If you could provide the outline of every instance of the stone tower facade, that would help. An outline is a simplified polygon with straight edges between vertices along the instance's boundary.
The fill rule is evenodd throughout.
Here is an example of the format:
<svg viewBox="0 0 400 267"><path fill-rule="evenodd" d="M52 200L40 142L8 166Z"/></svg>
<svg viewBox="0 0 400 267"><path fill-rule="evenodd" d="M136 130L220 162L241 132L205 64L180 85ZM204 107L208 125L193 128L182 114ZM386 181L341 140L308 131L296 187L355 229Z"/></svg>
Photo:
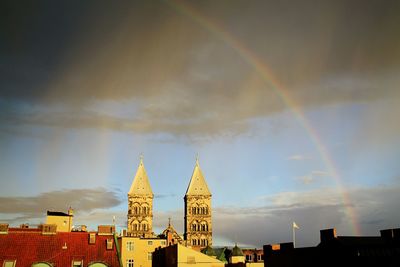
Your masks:
<svg viewBox="0 0 400 267"><path fill-rule="evenodd" d="M153 197L154 197L149 181L143 162L143 158L141 156L140 163L128 194L128 216L127 235L137 237L153 237L154 235L152 228L153 216Z"/></svg>
<svg viewBox="0 0 400 267"><path fill-rule="evenodd" d="M184 238L186 241L187 246L191 246L195 249L200 249L208 246L212 246L212 231L211 208L211 195L204 177L201 171L198 160L196 160L196 164L190 181L184 198L185 209L184 214Z"/></svg>

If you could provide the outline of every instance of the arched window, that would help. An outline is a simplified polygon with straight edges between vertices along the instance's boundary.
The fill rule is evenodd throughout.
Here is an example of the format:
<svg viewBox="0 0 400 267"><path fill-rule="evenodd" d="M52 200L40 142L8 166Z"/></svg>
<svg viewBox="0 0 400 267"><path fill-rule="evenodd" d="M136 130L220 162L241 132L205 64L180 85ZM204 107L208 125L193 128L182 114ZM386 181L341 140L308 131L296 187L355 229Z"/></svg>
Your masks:
<svg viewBox="0 0 400 267"><path fill-rule="evenodd" d="M107 265L103 263L97 262L96 263L92 263L89 265L87 266L92 267L107 267Z"/></svg>
<svg viewBox="0 0 400 267"><path fill-rule="evenodd" d="M32 264L32 267L51 267L53 266L49 263L43 262L40 262Z"/></svg>

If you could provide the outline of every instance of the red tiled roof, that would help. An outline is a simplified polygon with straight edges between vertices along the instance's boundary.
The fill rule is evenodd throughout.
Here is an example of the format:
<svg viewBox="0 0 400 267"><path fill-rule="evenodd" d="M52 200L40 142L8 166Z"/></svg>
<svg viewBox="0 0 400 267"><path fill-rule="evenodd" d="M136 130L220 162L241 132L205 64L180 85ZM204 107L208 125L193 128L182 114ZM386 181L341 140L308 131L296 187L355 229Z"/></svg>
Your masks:
<svg viewBox="0 0 400 267"><path fill-rule="evenodd" d="M109 266L119 267L119 263L115 243L112 250L107 250L106 243L107 239L113 239L113 236L102 236L96 235L96 240L95 244L89 244L89 233L85 232L59 232L54 235L43 235L39 230L10 228L8 234L0 234L0 266L2 266L4 260L16 260L16 266L30 266L35 262L40 262L42 261L52 263L53 266L71 266L72 260L83 260L83 266L87 266L92 262L102 262ZM66 245L66 249L62 248Z"/></svg>

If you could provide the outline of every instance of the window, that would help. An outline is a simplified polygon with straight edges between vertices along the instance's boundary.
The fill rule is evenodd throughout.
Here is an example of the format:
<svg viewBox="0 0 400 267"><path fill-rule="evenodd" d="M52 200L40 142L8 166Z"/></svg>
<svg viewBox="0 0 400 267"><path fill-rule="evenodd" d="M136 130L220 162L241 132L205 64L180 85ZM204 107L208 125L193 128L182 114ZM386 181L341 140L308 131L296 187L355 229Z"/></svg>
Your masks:
<svg viewBox="0 0 400 267"><path fill-rule="evenodd" d="M96 263L92 263L88 266L91 267L106 267L108 266L103 263L99 262L94 262Z"/></svg>
<svg viewBox="0 0 400 267"><path fill-rule="evenodd" d="M260 262L262 259L262 255L258 254L257 257L257 258Z"/></svg>
<svg viewBox="0 0 400 267"><path fill-rule="evenodd" d="M148 245L153 245L153 241L149 240L148 243Z"/></svg>
<svg viewBox="0 0 400 267"><path fill-rule="evenodd" d="M95 244L96 237L96 233L90 233L89 236L89 244Z"/></svg>
<svg viewBox="0 0 400 267"><path fill-rule="evenodd" d="M72 267L82 267L83 265L83 261L78 261L74 260L73 262L72 260Z"/></svg>
<svg viewBox="0 0 400 267"><path fill-rule="evenodd" d="M166 241L161 241L161 245L165 246L166 245Z"/></svg>
<svg viewBox="0 0 400 267"><path fill-rule="evenodd" d="M187 256L187 263L190 264L195 264L196 263L195 256Z"/></svg>
<svg viewBox="0 0 400 267"><path fill-rule="evenodd" d="M34 267L50 267L53 265L48 264L50 263L42 262L38 262L40 263L35 263L31 266Z"/></svg>
<svg viewBox="0 0 400 267"><path fill-rule="evenodd" d="M127 266L128 267L134 267L134 260L132 259L128 259L126 264Z"/></svg>
<svg viewBox="0 0 400 267"><path fill-rule="evenodd" d="M113 240L111 239L107 239L106 242L106 249L108 250L112 250L113 248Z"/></svg>
<svg viewBox="0 0 400 267"><path fill-rule="evenodd" d="M3 267L14 267L16 263L16 260L4 260L3 265Z"/></svg>
<svg viewBox="0 0 400 267"><path fill-rule="evenodd" d="M147 258L150 262L152 259L152 252L148 252Z"/></svg>
<svg viewBox="0 0 400 267"><path fill-rule="evenodd" d="M252 255L246 255L246 259L247 261L251 261L252 259Z"/></svg>
<svg viewBox="0 0 400 267"><path fill-rule="evenodd" d="M133 251L134 249L134 242L130 241L129 240L126 244L126 247L127 251Z"/></svg>

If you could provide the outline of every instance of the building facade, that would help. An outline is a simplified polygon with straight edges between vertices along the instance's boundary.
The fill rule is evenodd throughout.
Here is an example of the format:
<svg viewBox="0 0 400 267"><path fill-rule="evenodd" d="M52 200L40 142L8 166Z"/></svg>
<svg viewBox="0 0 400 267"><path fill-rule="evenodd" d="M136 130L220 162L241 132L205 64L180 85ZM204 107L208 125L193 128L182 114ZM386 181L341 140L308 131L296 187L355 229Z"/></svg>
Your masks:
<svg viewBox="0 0 400 267"><path fill-rule="evenodd" d="M207 246L212 246L212 234L211 203L211 198L212 196L205 179L200 168L198 160L197 161L184 198L184 238L186 242L186 245L198 250Z"/></svg>
<svg viewBox="0 0 400 267"><path fill-rule="evenodd" d="M73 212L72 208L69 208L68 213L61 212L57 211L47 211L46 224L53 224L57 226L57 231L60 232L69 232L72 230L73 224Z"/></svg>
<svg viewBox="0 0 400 267"><path fill-rule="evenodd" d="M291 242L274 245L264 245L264 266L267 267L304 267L309 267L326 266L330 267L343 266L382 266L389 267L400 266L400 228L392 229L381 230L381 236L336 236L336 229L325 229L320 231L320 244L315 247L310 247L294 248L294 244Z"/></svg>
<svg viewBox="0 0 400 267"><path fill-rule="evenodd" d="M129 237L125 237L120 237L121 251L121 261L123 267L134 267L138 266L143 267L152 267L152 254L156 248L160 248L165 247L167 243L166 239L156 238L149 238Z"/></svg>
<svg viewBox="0 0 400 267"><path fill-rule="evenodd" d="M143 162L143 158L141 158L137 171L128 194L128 215L127 232L128 236L137 237L150 238L154 236L152 227L153 219L153 197L154 197L145 168Z"/></svg>
<svg viewBox="0 0 400 267"><path fill-rule="evenodd" d="M188 248L179 244L174 245L163 248L156 249L156 250L153 254L153 263L152 267L214 267L224 267L224 263L218 260L214 257L211 257L204 254L195 250Z"/></svg>

